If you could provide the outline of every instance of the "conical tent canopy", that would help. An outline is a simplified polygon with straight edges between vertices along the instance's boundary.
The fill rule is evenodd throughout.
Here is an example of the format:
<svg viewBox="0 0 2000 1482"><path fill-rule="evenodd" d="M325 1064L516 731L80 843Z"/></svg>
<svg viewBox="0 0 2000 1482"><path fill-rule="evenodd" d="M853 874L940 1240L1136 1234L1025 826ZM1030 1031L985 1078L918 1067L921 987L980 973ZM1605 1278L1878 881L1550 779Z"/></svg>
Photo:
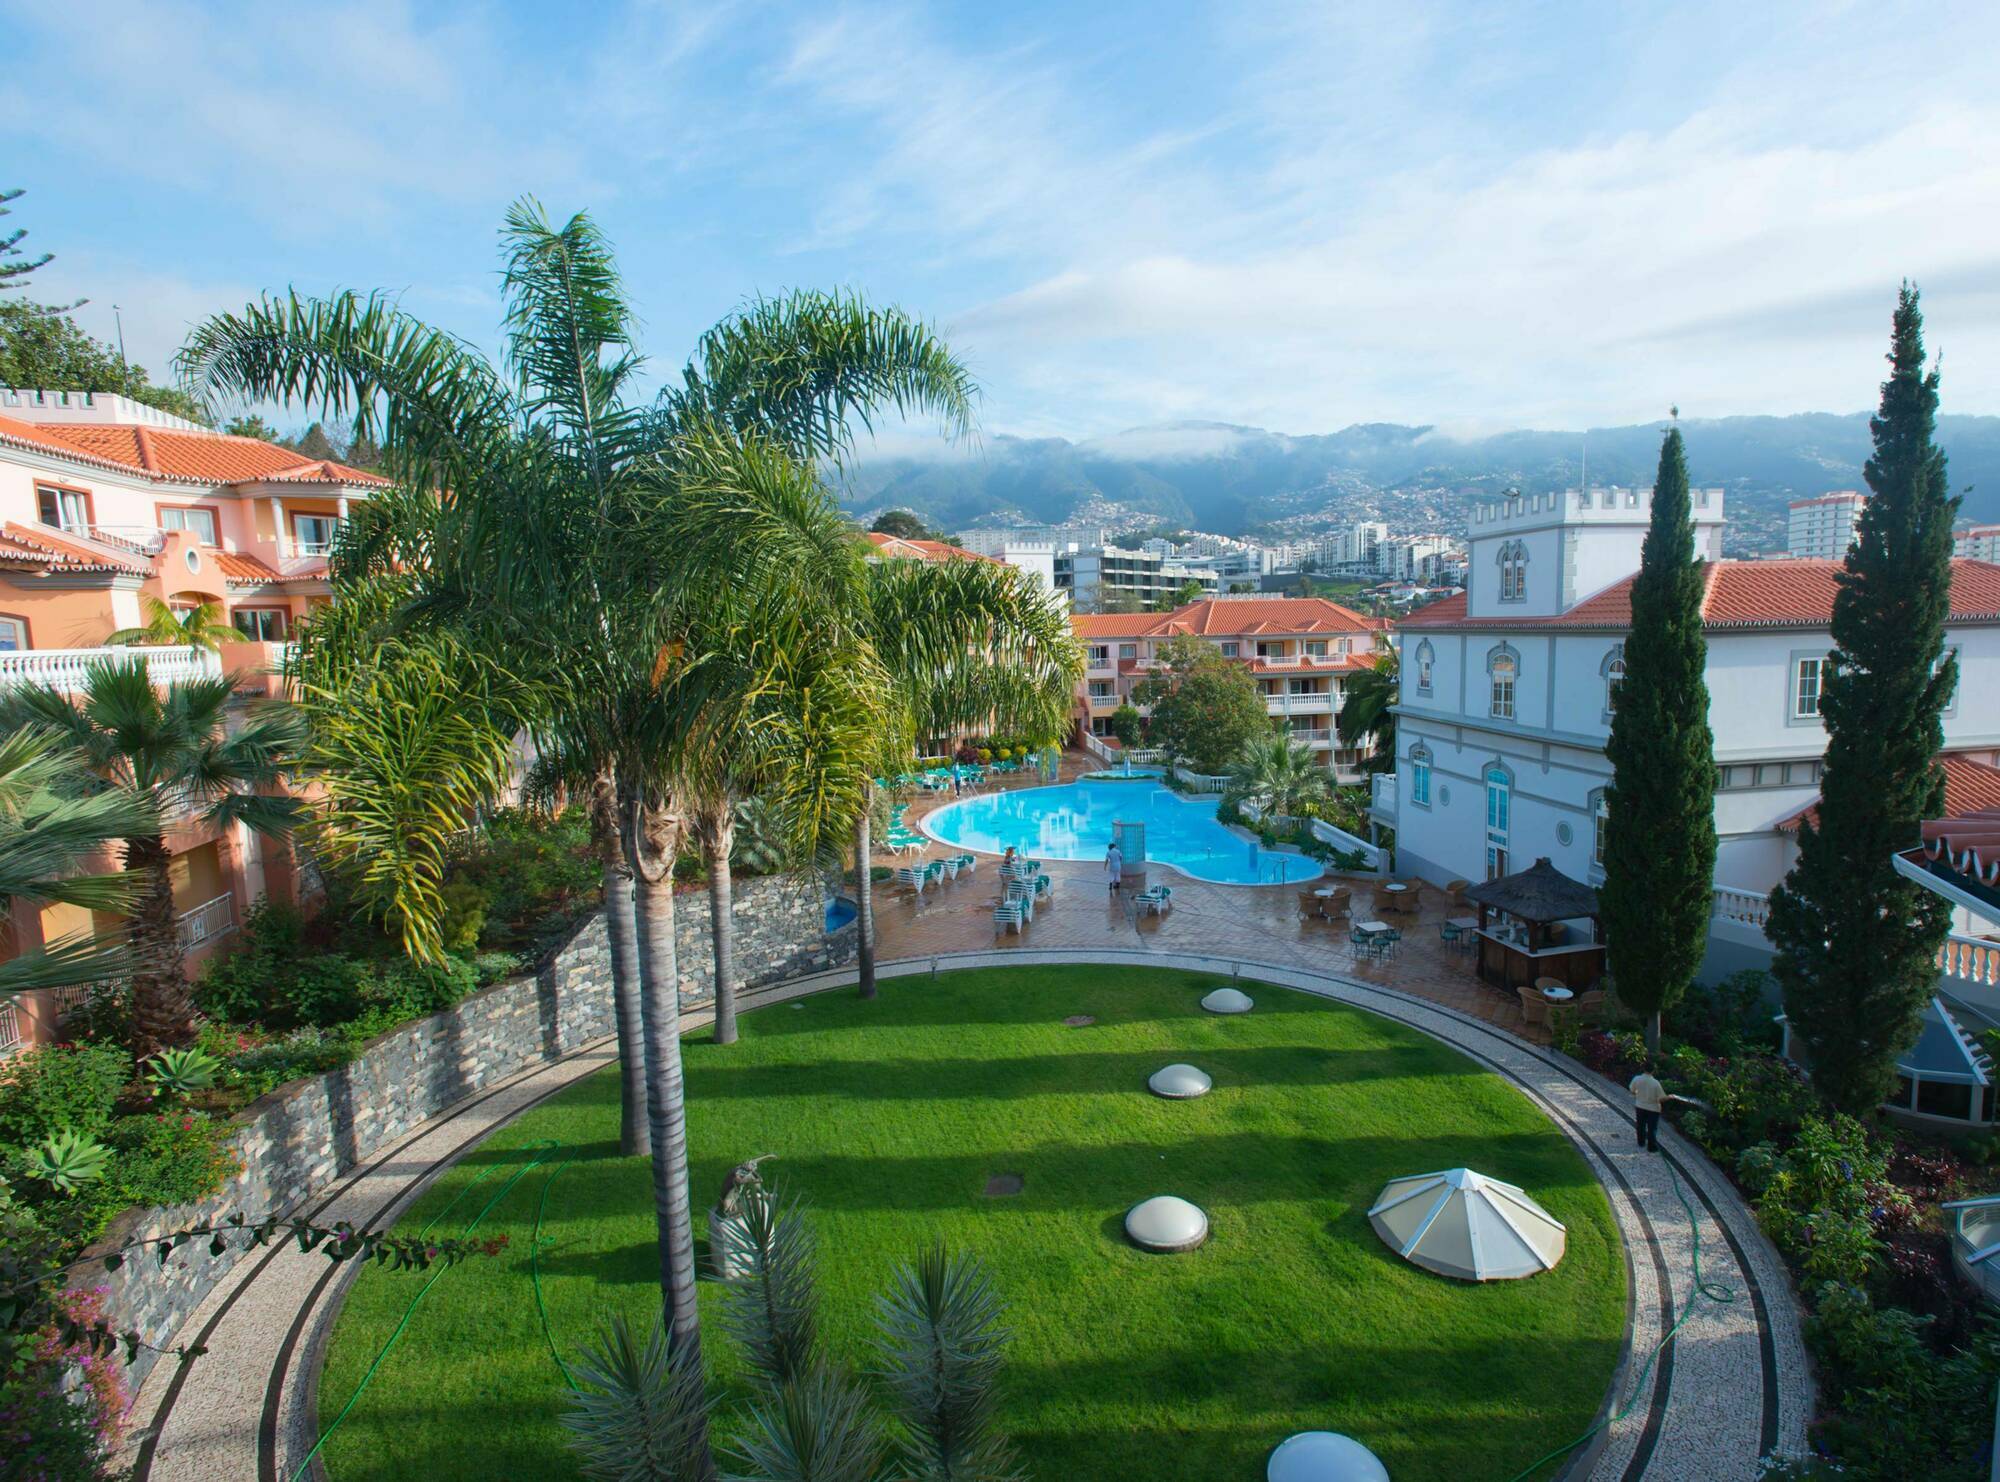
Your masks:
<svg viewBox="0 0 2000 1482"><path fill-rule="evenodd" d="M1372 1226L1387 1244L1418 1266L1456 1279L1480 1281L1518 1279L1555 1267L1566 1249L1566 1228L1516 1186L1461 1168L1391 1180L1368 1213Z"/></svg>

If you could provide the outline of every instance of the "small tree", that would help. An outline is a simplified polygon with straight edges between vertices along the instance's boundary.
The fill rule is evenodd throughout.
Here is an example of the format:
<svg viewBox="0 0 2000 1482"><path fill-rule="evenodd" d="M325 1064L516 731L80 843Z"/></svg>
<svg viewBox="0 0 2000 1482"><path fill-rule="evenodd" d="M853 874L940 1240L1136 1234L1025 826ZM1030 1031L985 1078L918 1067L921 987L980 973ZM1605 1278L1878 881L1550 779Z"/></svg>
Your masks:
<svg viewBox="0 0 2000 1482"><path fill-rule="evenodd" d="M918 540L939 540L944 537L931 529L916 513L902 509L890 509L879 515L870 527L872 532L886 534L899 539Z"/></svg>
<svg viewBox="0 0 2000 1482"><path fill-rule="evenodd" d="M1370 765L1383 770L1393 770L1395 755L1395 720L1393 708L1400 696L1398 651L1390 649L1376 656L1370 668L1348 680L1335 719L1335 732L1342 744L1349 747L1371 747Z"/></svg>
<svg viewBox="0 0 2000 1482"><path fill-rule="evenodd" d="M1138 745L1142 728L1142 715L1129 701L1120 704L1108 719L1109 732L1126 748Z"/></svg>
<svg viewBox="0 0 2000 1482"><path fill-rule="evenodd" d="M1682 437L1676 426L1663 441L1640 569L1632 591L1632 628L1624 647L1625 676L1617 691L1607 754L1613 764L1600 907L1620 1000L1645 1016L1648 1047L1658 1048L1661 1014L1681 999L1703 960L1712 905L1715 854L1713 740L1708 718L1702 607L1706 582L1694 545L1689 483Z"/></svg>
<svg viewBox="0 0 2000 1482"><path fill-rule="evenodd" d="M1164 644L1159 656L1166 673L1142 682L1133 698L1151 706L1151 736L1174 758L1210 775L1223 773L1251 740L1267 735L1272 727L1265 703L1247 667L1223 659L1209 643L1184 634Z"/></svg>
<svg viewBox="0 0 2000 1482"><path fill-rule="evenodd" d="M1926 370L1918 292L1905 283L1894 315L1889 376L1871 427L1875 451L1863 470L1871 492L1838 582L1831 625L1834 647L1822 679L1819 706L1828 733L1818 817L1800 828L1798 861L1772 898L1768 933L1778 949L1773 972L1783 987L1788 1022L1805 1047L1817 1086L1841 1108L1859 1114L1879 1104L1895 1087L1895 1061L1916 1039L1952 913L1947 901L1896 874L1891 856L1919 842L1922 822L1943 810L1943 777L1934 760L1942 743L1941 714L1958 680L1956 659L1944 654L1944 629L1949 610L1951 528L1961 501L1948 495L1945 456L1933 441L1940 375Z"/></svg>
<svg viewBox="0 0 2000 1482"><path fill-rule="evenodd" d="M1276 825L1281 818L1296 816L1307 802L1325 797L1329 789L1329 773L1318 761L1312 749L1281 733L1268 733L1250 740L1239 753L1232 771L1232 790L1260 807L1267 822Z"/></svg>

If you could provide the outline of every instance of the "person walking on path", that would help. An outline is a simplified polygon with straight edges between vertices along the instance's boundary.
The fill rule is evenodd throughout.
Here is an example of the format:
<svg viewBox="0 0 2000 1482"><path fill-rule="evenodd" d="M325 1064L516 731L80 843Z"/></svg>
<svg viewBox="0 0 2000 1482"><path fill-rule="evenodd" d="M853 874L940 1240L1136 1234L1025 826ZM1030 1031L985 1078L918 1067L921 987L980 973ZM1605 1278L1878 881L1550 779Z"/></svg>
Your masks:
<svg viewBox="0 0 2000 1482"><path fill-rule="evenodd" d="M1629 1088L1634 1098L1637 1140L1639 1146L1647 1151L1660 1152L1657 1133L1666 1092L1660 1081L1652 1074L1652 1065L1649 1059L1638 1075L1633 1078Z"/></svg>
<svg viewBox="0 0 2000 1482"><path fill-rule="evenodd" d="M1115 839L1108 848L1104 864L1104 868L1109 890L1112 895L1117 895L1121 891L1122 877L1122 853Z"/></svg>

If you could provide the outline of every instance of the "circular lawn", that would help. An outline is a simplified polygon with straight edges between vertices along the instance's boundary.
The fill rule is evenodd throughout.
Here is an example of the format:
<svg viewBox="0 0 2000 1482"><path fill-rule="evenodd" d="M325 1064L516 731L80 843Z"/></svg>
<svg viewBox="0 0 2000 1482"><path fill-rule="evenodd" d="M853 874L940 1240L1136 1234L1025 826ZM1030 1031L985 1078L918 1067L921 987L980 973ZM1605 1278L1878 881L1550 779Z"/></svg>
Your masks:
<svg viewBox="0 0 2000 1482"><path fill-rule="evenodd" d="M733 1162L767 1152L766 1178L807 1199L820 1254L822 1329L830 1353L864 1369L871 1306L895 1265L936 1237L982 1256L1007 1302L1012 1337L1003 1418L1030 1476L1260 1478L1269 1449L1300 1429L1343 1430L1370 1445L1397 1479L1506 1477L1584 1430L1596 1416L1621 1348L1627 1290L1619 1239L1604 1193L1568 1140L1513 1086L1452 1049L1385 1019L1288 989L1247 983L1255 1012L1220 1018L1198 1009L1215 976L1152 968L1066 966L993 969L884 980L873 1004L842 989L745 1014L736 1046L691 1036L684 1047L697 1231L706 1268L705 1211ZM431 1287L324 1451L332 1479L576 1477L557 1419L562 1383L545 1340L529 1270L536 1216L551 1169L541 1229L540 1278L556 1343L568 1358L613 1310L648 1328L659 1305L649 1169L617 1154L618 1090L615 1066L527 1113L448 1171L401 1222L439 1234L507 1235L505 1251L448 1269ZM1568 1226L1568 1252L1556 1270L1524 1281L1464 1285L1409 1266L1376 1237L1364 1214L1389 1178L1463 1165L1521 1186ZM317 1400L322 1425L340 1413L429 1275L366 1269L337 1319ZM1186 1197L1208 1212L1212 1238L1187 1255L1145 1255L1123 1239L1126 1209L1161 1192ZM704 1281L705 1342L724 1444L743 1381ZM1195 1064L1215 1081L1206 1097L1175 1102L1148 1093L1147 1077L1175 1060ZM987 1195L999 1175L1018 1175L1019 1193ZM521 1163L546 1158L490 1206Z"/></svg>

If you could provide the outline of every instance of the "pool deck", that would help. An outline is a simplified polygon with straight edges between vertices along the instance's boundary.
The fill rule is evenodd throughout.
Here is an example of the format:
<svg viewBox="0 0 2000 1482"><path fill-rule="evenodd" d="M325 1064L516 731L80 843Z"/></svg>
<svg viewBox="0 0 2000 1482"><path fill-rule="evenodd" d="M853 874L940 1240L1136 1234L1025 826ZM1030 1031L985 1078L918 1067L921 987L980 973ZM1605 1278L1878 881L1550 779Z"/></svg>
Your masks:
<svg viewBox="0 0 2000 1482"><path fill-rule="evenodd" d="M1174 906L1163 916L1137 914L1131 886L1113 897L1097 861L1044 861L1056 891L1019 935L993 936L991 913L1001 894L996 859L982 855L975 874L927 890L918 898L881 884L874 890L877 954L884 960L1015 946L1038 948L1112 948L1122 951L1193 952L1330 972L1422 997L1536 1043L1548 1043L1547 1030L1524 1024L1519 1002L1478 981L1469 956L1451 949L1438 935L1442 920L1463 910L1449 907L1441 890L1419 884L1419 912L1401 923L1403 937L1395 957L1379 963L1352 959L1346 923L1301 919L1298 906L1299 885L1243 886L1201 882L1169 867L1155 866L1145 883L1171 886ZM1065 753L1059 780L1066 782L1103 764L1081 753ZM1313 884L1348 885L1364 907L1375 885L1372 879L1329 876ZM907 816L913 824L953 798L911 798ZM892 867L915 857L877 853L875 863ZM1007 790L1044 785L1026 778L999 784ZM920 857L937 858L956 851L935 843Z"/></svg>

